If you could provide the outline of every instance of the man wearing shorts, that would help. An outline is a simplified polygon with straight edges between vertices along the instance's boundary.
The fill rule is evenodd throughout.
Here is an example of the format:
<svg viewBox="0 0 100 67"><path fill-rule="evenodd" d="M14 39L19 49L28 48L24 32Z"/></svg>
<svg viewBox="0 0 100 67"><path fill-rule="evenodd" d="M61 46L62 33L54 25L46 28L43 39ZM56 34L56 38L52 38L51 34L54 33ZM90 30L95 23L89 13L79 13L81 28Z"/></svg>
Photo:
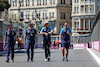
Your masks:
<svg viewBox="0 0 100 67"><path fill-rule="evenodd" d="M70 43L70 36L72 36L72 31L70 27L69 29L69 24L67 23L65 23L65 27L61 29L61 31L59 35L59 42L63 43L62 44L62 54L63 56L62 61L64 61L65 59L64 54L65 56L65 50L66 48L66 61L68 61L68 56ZM62 36L62 42L61 39L61 34Z"/></svg>

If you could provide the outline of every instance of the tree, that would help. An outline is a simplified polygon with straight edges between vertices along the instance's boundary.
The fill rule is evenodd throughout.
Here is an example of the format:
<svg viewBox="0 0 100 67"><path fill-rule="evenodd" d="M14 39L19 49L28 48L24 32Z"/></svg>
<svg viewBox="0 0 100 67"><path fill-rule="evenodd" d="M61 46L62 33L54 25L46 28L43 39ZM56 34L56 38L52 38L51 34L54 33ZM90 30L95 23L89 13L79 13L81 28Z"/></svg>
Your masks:
<svg viewBox="0 0 100 67"><path fill-rule="evenodd" d="M8 11L8 7L9 9L11 5L9 4L8 0L0 0L0 11L4 11L4 9L7 9Z"/></svg>

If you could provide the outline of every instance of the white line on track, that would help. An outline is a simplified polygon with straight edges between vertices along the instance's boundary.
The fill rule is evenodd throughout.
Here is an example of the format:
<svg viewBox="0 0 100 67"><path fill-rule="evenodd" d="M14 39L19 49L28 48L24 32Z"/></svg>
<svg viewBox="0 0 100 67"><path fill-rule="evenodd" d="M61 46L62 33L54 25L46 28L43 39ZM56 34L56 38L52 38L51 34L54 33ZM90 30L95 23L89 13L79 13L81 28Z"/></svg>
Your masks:
<svg viewBox="0 0 100 67"><path fill-rule="evenodd" d="M88 48L86 48L89 52L94 58L98 63L100 66L100 58L93 52Z"/></svg>

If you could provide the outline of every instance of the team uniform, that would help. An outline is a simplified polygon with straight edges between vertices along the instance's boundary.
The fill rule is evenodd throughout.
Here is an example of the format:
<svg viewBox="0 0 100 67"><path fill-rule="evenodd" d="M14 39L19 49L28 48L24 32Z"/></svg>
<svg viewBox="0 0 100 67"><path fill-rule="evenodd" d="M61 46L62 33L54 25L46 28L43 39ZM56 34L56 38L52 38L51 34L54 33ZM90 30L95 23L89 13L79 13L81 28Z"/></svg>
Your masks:
<svg viewBox="0 0 100 67"><path fill-rule="evenodd" d="M25 33L27 37L27 42L26 46L27 50L28 62L30 58L29 50L31 46L31 60L33 60L34 50L35 38L35 34L37 34L36 30L34 29L26 29Z"/></svg>
<svg viewBox="0 0 100 67"><path fill-rule="evenodd" d="M11 58L13 62L14 60L14 50L15 40L14 36L15 38L16 33L13 29L12 31L7 30L6 33L6 37L7 37L6 41L7 45L6 44L7 48L7 60L9 60L9 59L10 49L12 53Z"/></svg>
<svg viewBox="0 0 100 67"><path fill-rule="evenodd" d="M51 44L50 46L51 38L49 32L51 32L51 30L54 30L52 28L48 27L49 28L43 27L41 31L44 32L48 33L47 37L44 33L43 36L43 43L45 51L45 58L48 59L46 58L50 57L50 48Z"/></svg>
<svg viewBox="0 0 100 67"><path fill-rule="evenodd" d="M70 43L70 35L67 34L67 31L69 31L69 33L73 33L72 32L71 28L66 29L68 28L62 28L60 34L62 34L63 35L62 40L61 48L62 47L64 47L69 49Z"/></svg>

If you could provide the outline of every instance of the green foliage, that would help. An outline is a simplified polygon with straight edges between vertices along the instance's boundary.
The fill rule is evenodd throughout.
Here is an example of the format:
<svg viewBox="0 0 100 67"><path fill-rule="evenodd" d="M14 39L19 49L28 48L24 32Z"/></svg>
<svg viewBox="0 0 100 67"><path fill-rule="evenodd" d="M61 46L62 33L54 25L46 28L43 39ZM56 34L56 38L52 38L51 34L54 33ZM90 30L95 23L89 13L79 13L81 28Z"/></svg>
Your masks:
<svg viewBox="0 0 100 67"><path fill-rule="evenodd" d="M0 11L4 11L4 9L7 9L8 11L8 7L9 9L11 5L9 4L8 0L0 0Z"/></svg>
<svg viewBox="0 0 100 67"><path fill-rule="evenodd" d="M43 26L43 24L39 24L41 25L38 25L36 29L39 34Z"/></svg>

